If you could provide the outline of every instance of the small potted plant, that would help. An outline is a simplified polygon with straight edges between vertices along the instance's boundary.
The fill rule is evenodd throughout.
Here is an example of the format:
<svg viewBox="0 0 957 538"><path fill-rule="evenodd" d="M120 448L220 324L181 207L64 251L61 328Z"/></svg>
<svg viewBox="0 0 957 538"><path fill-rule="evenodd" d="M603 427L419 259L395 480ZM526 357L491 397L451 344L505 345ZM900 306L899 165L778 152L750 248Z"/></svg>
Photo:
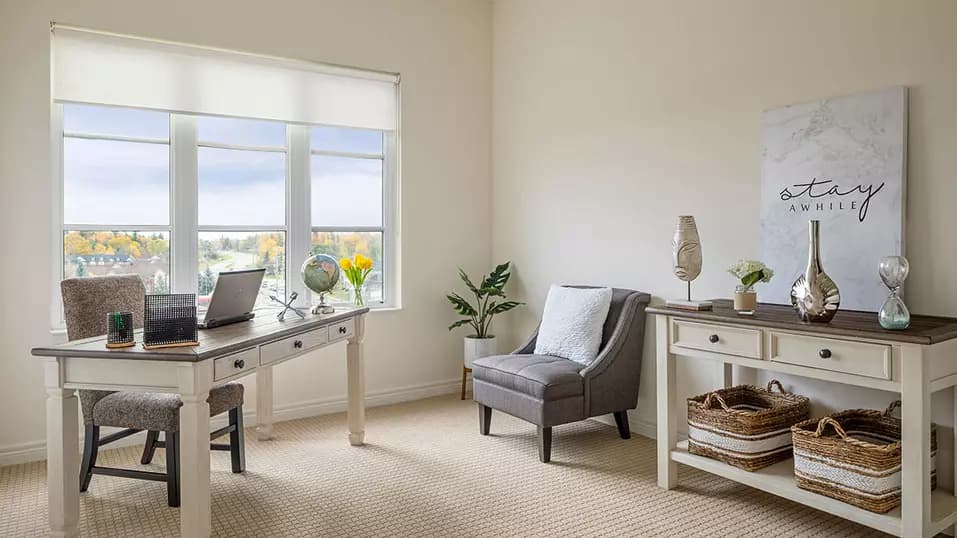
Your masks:
<svg viewBox="0 0 957 538"><path fill-rule="evenodd" d="M753 288L758 282L770 282L774 272L762 262L754 260L740 260L728 268L728 272L737 278L741 283L735 288L734 299L734 309L740 314L753 315L757 305L757 295Z"/></svg>
<svg viewBox="0 0 957 538"><path fill-rule="evenodd" d="M470 369L474 359L495 354L496 337L489 333L491 321L494 316L508 311L524 303L507 300L503 290L510 277L509 267L510 261L496 267L479 285L475 285L464 271L459 268L459 275L475 298L474 305L454 291L446 296L457 313L466 317L449 325L449 331L461 326L470 326L473 334L466 335L464 345L464 367Z"/></svg>
<svg viewBox="0 0 957 538"><path fill-rule="evenodd" d="M365 281L372 269L374 264L372 259L356 252L352 259L345 257L340 259L339 263L347 279L352 286L354 305L358 307L364 306L365 302L364 291L364 287Z"/></svg>

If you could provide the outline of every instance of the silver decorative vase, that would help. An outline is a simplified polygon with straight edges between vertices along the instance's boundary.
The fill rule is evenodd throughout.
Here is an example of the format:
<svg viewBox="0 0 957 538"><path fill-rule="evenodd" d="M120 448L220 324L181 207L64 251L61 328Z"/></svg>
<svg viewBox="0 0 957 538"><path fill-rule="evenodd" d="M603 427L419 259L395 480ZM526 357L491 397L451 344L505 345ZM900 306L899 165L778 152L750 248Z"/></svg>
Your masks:
<svg viewBox="0 0 957 538"><path fill-rule="evenodd" d="M840 295L838 287L830 277L823 270L820 260L819 229L819 221L812 219L809 223L809 245L808 264L804 273L794 283L791 290L791 303L803 321L827 323L832 319L837 312L840 302Z"/></svg>

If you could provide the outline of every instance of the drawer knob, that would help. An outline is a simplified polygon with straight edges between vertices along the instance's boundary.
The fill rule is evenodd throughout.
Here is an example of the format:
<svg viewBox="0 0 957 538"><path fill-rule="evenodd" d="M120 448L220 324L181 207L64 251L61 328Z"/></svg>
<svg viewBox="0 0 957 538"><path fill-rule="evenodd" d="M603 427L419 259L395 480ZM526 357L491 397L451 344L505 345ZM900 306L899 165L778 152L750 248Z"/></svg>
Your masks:
<svg viewBox="0 0 957 538"><path fill-rule="evenodd" d="M338 328L338 332L341 334L345 334L347 332L347 328L344 326L342 326Z"/></svg>
<svg viewBox="0 0 957 538"><path fill-rule="evenodd" d="M831 350L824 348L826 349L821 349L819 352L819 356L823 359L829 359L833 356Z"/></svg>
<svg viewBox="0 0 957 538"><path fill-rule="evenodd" d="M237 369L242 369L245 367L245 363L243 359L237 359L234 363L234 367Z"/></svg>
<svg viewBox="0 0 957 538"><path fill-rule="evenodd" d="M301 349L303 346L303 342L300 340L295 340L293 344L296 349Z"/></svg>
<svg viewBox="0 0 957 538"><path fill-rule="evenodd" d="M709 341L712 343L718 343L720 339L718 335L716 334L711 334L709 337Z"/></svg>

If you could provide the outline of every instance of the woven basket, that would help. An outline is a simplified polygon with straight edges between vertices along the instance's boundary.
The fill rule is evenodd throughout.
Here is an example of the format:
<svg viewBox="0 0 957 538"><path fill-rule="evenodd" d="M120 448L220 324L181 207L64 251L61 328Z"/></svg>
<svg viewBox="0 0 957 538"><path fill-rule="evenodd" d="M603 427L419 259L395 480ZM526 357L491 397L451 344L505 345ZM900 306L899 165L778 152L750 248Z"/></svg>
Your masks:
<svg viewBox="0 0 957 538"><path fill-rule="evenodd" d="M799 487L840 500L872 512L885 513L900 505L901 485L901 420L890 415L900 405L900 401L894 401L883 413L877 410L848 410L820 419L807 420L792 427L794 448L796 482ZM931 485L934 490L937 484L936 461L937 446L936 427L931 424Z"/></svg>
<svg viewBox="0 0 957 538"><path fill-rule="evenodd" d="M805 397L785 392L780 382L771 379L766 389L745 385L722 389L688 399L689 452L721 461L748 471L754 471L789 458L792 452L791 426L809 418L809 400ZM775 384L780 392L771 392Z"/></svg>

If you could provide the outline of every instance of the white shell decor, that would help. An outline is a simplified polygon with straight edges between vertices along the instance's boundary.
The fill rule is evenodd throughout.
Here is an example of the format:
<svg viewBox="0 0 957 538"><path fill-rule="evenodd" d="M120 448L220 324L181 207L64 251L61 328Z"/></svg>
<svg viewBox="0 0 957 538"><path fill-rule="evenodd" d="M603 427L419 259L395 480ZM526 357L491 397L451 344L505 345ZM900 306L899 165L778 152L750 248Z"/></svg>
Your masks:
<svg viewBox="0 0 957 538"><path fill-rule="evenodd" d="M673 240L673 272L680 280L688 282L692 281L700 275L702 264L702 254L700 240L695 221L694 216L679 216Z"/></svg>
<svg viewBox="0 0 957 538"><path fill-rule="evenodd" d="M798 313L802 321L828 323L835 316L840 304L840 293L837 285L823 270L820 260L819 221L812 219L809 223L809 245L808 264L804 273L794 282L791 292L791 301L792 305Z"/></svg>

